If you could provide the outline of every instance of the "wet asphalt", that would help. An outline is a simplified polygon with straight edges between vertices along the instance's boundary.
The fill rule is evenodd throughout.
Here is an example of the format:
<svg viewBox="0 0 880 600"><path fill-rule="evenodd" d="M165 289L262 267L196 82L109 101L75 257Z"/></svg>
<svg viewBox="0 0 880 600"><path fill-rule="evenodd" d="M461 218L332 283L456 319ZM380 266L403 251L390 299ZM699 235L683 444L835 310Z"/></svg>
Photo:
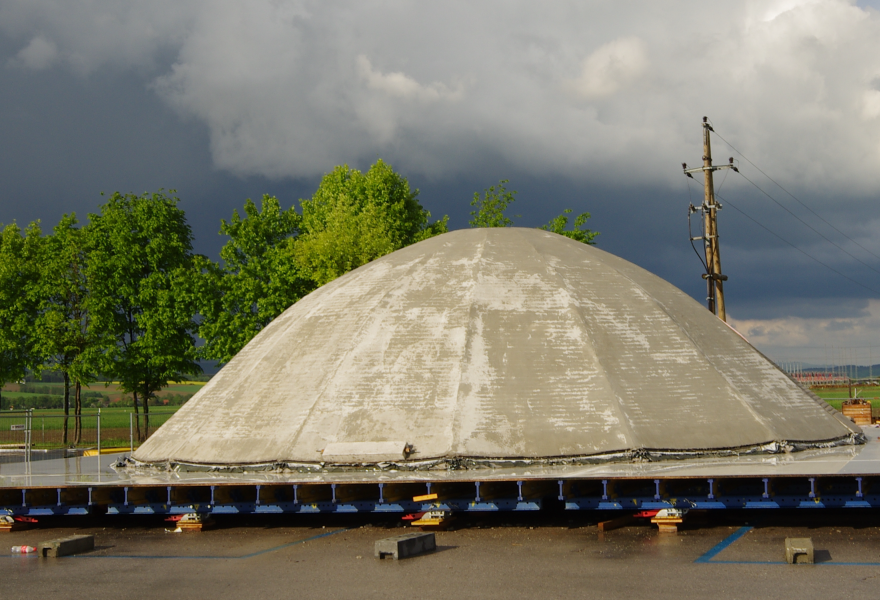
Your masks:
<svg viewBox="0 0 880 600"><path fill-rule="evenodd" d="M594 514L484 515L458 518L450 530L435 532L439 551L401 561L374 559L374 541L413 530L397 519L278 516L218 518L215 529L198 533L172 533L173 525L155 517L123 517L43 519L35 528L0 535L0 598L72 598L452 598L880 598L880 516L867 509L846 511L807 511L725 512L692 518L678 535L661 535L647 521L601 534L595 522L608 517ZM9 554L9 548L75 534L94 534L97 549L84 555L53 559ZM816 551L816 565L789 565L784 562L785 537L811 537Z"/></svg>

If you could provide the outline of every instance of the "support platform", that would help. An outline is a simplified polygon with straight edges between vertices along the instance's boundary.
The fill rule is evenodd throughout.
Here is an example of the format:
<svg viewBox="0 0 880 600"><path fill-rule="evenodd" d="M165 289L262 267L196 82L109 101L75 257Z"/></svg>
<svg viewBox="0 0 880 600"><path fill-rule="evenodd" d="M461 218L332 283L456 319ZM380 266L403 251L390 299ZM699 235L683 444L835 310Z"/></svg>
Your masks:
<svg viewBox="0 0 880 600"><path fill-rule="evenodd" d="M194 513L207 515L295 513L302 514L379 513L522 511L538 511L551 505L571 510L631 511L670 508L707 509L767 509L880 508L880 428L865 427L869 442L862 446L790 454L626 464L443 471L304 473L131 473L110 467L122 454L0 464L0 515L37 517L46 515L125 514L177 515Z"/></svg>

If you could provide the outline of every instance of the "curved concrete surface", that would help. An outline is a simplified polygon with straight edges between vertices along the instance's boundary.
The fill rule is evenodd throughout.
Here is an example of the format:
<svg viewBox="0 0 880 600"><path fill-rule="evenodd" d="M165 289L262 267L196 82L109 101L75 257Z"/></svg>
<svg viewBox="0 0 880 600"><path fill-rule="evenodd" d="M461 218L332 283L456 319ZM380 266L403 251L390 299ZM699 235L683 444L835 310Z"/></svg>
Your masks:
<svg viewBox="0 0 880 600"><path fill-rule="evenodd" d="M518 458L543 462L672 454L695 456L729 450L774 452L808 446L861 442L861 432L829 406L799 386L735 332L687 295L662 279L616 256L558 235L536 229L502 228L453 231L392 253L340 277L301 300L272 322L134 454L136 462L211 465L416 462L456 467Z"/></svg>

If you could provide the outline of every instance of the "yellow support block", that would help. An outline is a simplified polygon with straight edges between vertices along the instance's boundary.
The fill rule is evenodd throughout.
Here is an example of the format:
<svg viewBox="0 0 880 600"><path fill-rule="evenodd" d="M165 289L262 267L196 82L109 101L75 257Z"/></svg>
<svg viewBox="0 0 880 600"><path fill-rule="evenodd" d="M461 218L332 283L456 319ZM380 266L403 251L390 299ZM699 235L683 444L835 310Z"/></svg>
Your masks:
<svg viewBox="0 0 880 600"><path fill-rule="evenodd" d="M101 448L100 454L109 454L129 452L131 448L127 447L122 448ZM84 451L83 456L87 457L96 456L98 455L98 449L91 449Z"/></svg>
<svg viewBox="0 0 880 600"><path fill-rule="evenodd" d="M438 497L438 493L434 493L430 494L412 497L414 502L419 502L432 500L436 500Z"/></svg>

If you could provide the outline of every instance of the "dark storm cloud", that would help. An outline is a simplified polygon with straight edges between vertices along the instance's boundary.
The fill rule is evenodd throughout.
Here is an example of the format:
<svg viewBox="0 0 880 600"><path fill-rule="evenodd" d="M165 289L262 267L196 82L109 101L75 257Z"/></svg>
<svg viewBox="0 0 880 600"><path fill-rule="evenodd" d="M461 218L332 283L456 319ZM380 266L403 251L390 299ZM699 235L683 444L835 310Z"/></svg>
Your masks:
<svg viewBox="0 0 880 600"><path fill-rule="evenodd" d="M247 198L275 193L286 206L312 193L321 175L342 162L363 169L381 157L406 174L436 218L449 213L452 227L466 227L472 193L505 178L521 193L513 211L527 227L542 224L566 208L592 212L600 246L662 276L702 301L701 266L687 242L686 206L702 201L699 183L686 187L679 164L700 162L700 118L708 113L720 134L853 240L842 237L788 198L742 159L742 171L859 260L834 247L733 174L720 192L730 203L721 214L722 250L730 313L767 345L812 343L842 323L873 330L874 299L880 297L880 246L877 241L880 146L880 18L870 2L792 0L725 4L560 2L547 6L524 2L483 3L159 2L0 1L0 180L1 222L42 219L47 228L69 210L83 217L100 205L99 191L177 189L196 233L198 250L216 256L219 223ZM737 212L734 205L842 275L829 271ZM716 162L737 155L716 137Z"/></svg>

